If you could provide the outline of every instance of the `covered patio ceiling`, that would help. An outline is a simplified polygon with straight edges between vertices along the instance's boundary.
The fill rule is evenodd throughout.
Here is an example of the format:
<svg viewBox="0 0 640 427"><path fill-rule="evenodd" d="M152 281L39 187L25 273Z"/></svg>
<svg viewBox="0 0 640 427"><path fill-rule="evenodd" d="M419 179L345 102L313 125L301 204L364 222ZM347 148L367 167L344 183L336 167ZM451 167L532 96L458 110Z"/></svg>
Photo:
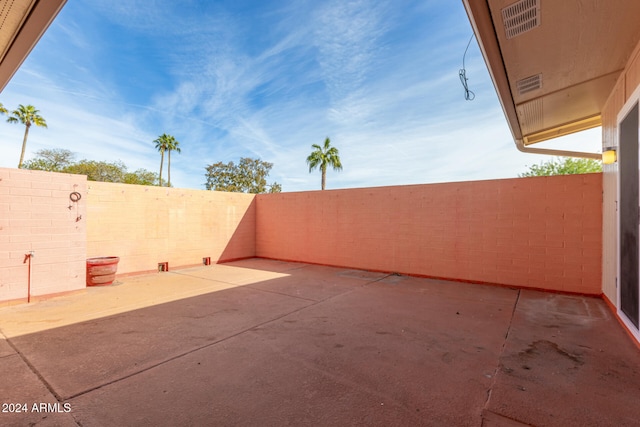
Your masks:
<svg viewBox="0 0 640 427"><path fill-rule="evenodd" d="M606 101L640 37L640 0L617 0L613 2L598 0L463 0L464 4L492 78L515 141L519 149L543 141L601 125L601 112Z"/></svg>
<svg viewBox="0 0 640 427"><path fill-rule="evenodd" d="M3 90L6 85L64 5L67 0L0 0L0 90Z"/></svg>

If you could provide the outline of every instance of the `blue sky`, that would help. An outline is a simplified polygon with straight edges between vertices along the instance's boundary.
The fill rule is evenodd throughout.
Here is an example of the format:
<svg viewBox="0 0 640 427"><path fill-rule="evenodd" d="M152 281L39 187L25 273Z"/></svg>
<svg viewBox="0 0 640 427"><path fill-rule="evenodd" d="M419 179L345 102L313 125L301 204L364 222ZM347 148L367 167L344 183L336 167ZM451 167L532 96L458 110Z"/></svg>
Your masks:
<svg viewBox="0 0 640 427"><path fill-rule="evenodd" d="M26 159L42 148L65 148L77 153L77 159L124 161L131 171L141 167L158 172L160 159L152 141L165 132L178 139L183 153L172 155L172 184L176 187L203 188L205 165L221 161L238 161L240 157L257 157L274 164L269 180L281 183L284 191L314 190L320 188L320 173L309 173L305 160L313 143L321 144L328 135L341 154L343 172L328 171L327 188L349 188L513 177L549 157L517 152L475 38L471 43L465 62L470 88L477 98L467 102L457 74L472 30L460 0L372 0L274 1L70 0L0 96L0 101L10 110L21 104L33 104L47 121L48 129L32 128L28 142ZM4 143L0 167L17 166L24 127L0 122L0 139ZM599 152L600 128L552 144L557 148Z"/></svg>

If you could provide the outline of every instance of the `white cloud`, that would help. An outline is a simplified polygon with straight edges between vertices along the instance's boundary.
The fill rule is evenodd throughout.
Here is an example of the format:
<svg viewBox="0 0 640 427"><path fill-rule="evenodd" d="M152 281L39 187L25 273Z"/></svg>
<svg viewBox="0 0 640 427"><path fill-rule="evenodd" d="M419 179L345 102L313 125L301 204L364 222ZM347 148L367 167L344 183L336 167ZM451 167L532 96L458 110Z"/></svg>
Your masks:
<svg viewBox="0 0 640 427"><path fill-rule="evenodd" d="M316 25L314 29L314 42L319 49L318 61L323 71L326 83L331 96L335 101L350 96L353 91L359 89L365 80L378 49L378 39L386 32L384 2L377 2L366 0L356 0L342 1L337 0L325 3L317 12Z"/></svg>

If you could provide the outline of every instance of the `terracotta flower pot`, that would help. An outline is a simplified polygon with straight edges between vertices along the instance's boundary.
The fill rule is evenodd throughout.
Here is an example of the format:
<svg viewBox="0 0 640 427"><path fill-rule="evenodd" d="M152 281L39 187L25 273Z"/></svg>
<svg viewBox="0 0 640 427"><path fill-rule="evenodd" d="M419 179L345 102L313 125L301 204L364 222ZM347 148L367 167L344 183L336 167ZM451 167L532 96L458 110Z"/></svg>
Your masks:
<svg viewBox="0 0 640 427"><path fill-rule="evenodd" d="M87 263L86 276L86 282L87 286L101 286L113 283L117 270L117 265L119 261L119 257L112 256L110 257L102 257L88 258L86 262Z"/></svg>

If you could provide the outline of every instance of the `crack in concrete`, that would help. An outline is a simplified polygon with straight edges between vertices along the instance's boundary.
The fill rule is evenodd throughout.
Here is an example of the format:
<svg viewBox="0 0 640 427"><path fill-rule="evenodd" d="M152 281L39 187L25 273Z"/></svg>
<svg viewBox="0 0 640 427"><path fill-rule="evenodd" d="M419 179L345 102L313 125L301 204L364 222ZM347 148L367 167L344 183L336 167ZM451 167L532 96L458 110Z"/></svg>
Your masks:
<svg viewBox="0 0 640 427"><path fill-rule="evenodd" d="M11 353L13 354L6 354L2 356L0 356L0 360L7 358L16 356L18 354L14 353Z"/></svg>
<svg viewBox="0 0 640 427"><path fill-rule="evenodd" d="M514 302L512 311L507 328L504 339L500 351L498 355L498 360L492 377L492 381L487 391L487 396L484 404L483 409L481 416L481 426L484 425L484 412L493 412L488 409L493 389L496 383L496 380L500 367L502 356L504 353L511 329L513 321L521 293L519 288Z"/></svg>
<svg viewBox="0 0 640 427"><path fill-rule="evenodd" d="M494 426L511 427L534 427L529 424L526 424L514 419L494 412L489 410L484 410L483 413L482 427L485 427L485 421L489 421L489 424L486 425L486 427Z"/></svg>
<svg viewBox="0 0 640 427"><path fill-rule="evenodd" d="M309 298L301 297L296 295L292 295L287 293L275 291L264 289L259 288L254 285L247 285L247 287L253 290L269 293L279 295L285 296L298 299L305 301L312 302L316 302L325 301L323 300L317 300Z"/></svg>

